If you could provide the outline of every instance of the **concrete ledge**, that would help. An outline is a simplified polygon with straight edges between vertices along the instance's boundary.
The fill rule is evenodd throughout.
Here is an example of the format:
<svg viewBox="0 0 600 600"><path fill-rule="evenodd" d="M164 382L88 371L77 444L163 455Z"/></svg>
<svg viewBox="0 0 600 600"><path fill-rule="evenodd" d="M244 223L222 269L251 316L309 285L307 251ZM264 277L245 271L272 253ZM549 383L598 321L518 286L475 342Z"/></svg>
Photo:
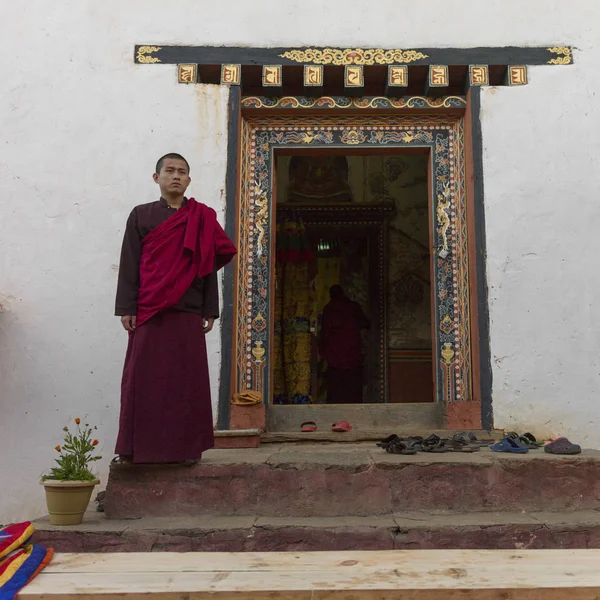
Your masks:
<svg viewBox="0 0 600 600"><path fill-rule="evenodd" d="M34 542L53 547L57 552L73 552L236 551L271 551L425 549L480 549L503 548L507 549L600 548L600 513L596 511L575 511L571 512L499 513L475 513L460 515L444 513L409 513L376 517L288 518L243 516L233 517L155 518L133 520L109 520L97 512L88 514L83 524L70 527L54 527L45 519L35 522Z"/></svg>

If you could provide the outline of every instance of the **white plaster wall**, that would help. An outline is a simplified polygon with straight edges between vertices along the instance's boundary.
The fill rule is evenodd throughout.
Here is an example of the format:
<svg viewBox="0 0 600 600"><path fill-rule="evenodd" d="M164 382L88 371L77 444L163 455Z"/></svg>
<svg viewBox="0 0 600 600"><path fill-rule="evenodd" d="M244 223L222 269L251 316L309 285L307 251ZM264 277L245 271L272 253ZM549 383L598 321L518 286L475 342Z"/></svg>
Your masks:
<svg viewBox="0 0 600 600"><path fill-rule="evenodd" d="M522 89L488 89L483 96L485 174L496 425L566 433L589 445L600 447L597 356L598 266L597 206L599 50L593 33L600 25L597 0L483 2L479 0L371 1L274 0L214 2L141 0L90 2L71 0L0 1L0 301L8 308L0 317L0 522L38 516L45 511L37 476L50 465L63 426L71 417L87 415L98 426L105 457L100 469L105 475L116 435L120 373L126 338L112 312L119 246L125 219L132 206L156 198L156 189L150 177L155 159L166 151L181 151L192 163L192 195L222 211L226 150L226 90L216 86L178 86L173 65L133 65L134 43L279 46L316 45L403 47L571 44L577 47L575 66L530 69L531 85ZM214 331L209 344L214 393L218 386L219 336Z"/></svg>

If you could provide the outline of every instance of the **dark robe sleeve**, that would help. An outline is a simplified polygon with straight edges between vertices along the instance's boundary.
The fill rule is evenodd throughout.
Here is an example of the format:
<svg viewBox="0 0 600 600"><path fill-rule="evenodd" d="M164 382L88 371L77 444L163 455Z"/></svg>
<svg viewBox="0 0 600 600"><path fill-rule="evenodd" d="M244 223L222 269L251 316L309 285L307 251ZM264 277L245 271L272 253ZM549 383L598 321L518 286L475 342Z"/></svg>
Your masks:
<svg viewBox="0 0 600 600"><path fill-rule="evenodd" d="M206 276L205 275L203 289L203 307L202 316L206 318L219 318L219 309L218 286L217 271L215 270L210 274Z"/></svg>
<svg viewBox="0 0 600 600"><path fill-rule="evenodd" d="M115 312L116 316L123 316L136 315L137 311L137 298L139 286L139 269L142 249L141 238L138 228L137 217L137 213L134 208L127 221L122 246L118 278Z"/></svg>
<svg viewBox="0 0 600 600"><path fill-rule="evenodd" d="M360 304L355 302L354 305L356 316L357 323L360 329L370 329L370 321L364 313Z"/></svg>

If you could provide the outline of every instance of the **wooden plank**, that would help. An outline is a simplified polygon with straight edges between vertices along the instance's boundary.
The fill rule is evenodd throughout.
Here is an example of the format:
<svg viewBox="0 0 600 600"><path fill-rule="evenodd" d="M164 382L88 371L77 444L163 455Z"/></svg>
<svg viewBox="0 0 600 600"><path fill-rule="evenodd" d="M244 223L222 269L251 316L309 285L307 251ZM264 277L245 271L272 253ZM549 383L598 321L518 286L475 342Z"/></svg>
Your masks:
<svg viewBox="0 0 600 600"><path fill-rule="evenodd" d="M57 555L49 567L20 593L19 597L26 600L86 598L141 598L150 595L161 598L192 599L241 597L255 600L280 599L342 599L359 598L363 600L460 598L465 599L561 599L590 600L600 595L600 550L549 550L545 551L483 550L430 551L278 553L178 553L83 554Z"/></svg>
<svg viewBox="0 0 600 600"><path fill-rule="evenodd" d="M407 550L385 551L285 552L169 552L147 553L143 552L94 554L90 553L71 553L57 554L43 573L50 574L69 574L166 573L191 572L199 573L234 572L259 572L267 574L277 572L344 571L354 570L379 571L394 570L409 564L414 572L428 572L432 568L452 568L458 563L467 565L471 568L500 569L518 569L524 564L532 571L531 576L535 577L535 570L565 563L580 565L584 570L593 565L600 584L600 549L575 550L451 550Z"/></svg>

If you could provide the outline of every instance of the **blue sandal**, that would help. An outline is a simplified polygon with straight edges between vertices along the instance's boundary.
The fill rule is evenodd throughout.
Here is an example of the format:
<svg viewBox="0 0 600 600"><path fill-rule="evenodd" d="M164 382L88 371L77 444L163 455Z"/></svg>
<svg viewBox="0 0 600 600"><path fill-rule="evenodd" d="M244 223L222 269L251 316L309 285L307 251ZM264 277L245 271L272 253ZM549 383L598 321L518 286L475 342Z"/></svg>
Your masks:
<svg viewBox="0 0 600 600"><path fill-rule="evenodd" d="M523 454L529 452L529 447L523 445L521 441L518 438L516 439L507 436L495 444L490 446L490 449L495 452L503 452Z"/></svg>

